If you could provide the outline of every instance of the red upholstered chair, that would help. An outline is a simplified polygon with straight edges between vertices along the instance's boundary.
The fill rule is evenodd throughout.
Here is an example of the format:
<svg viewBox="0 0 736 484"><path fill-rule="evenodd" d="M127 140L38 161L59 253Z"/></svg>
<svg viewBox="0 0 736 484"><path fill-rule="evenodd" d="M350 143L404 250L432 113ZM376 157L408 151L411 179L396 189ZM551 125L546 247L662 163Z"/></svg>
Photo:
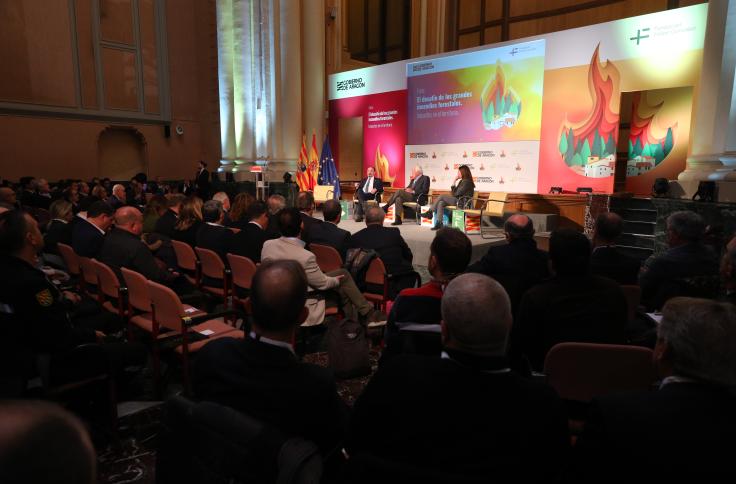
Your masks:
<svg viewBox="0 0 736 484"><path fill-rule="evenodd" d="M389 301L389 285L387 272L384 264L380 258L376 257L370 263L366 272L365 280L366 284L382 288L381 292L371 292L367 291L363 293L364 297L369 301L373 302L373 304L385 312L387 302Z"/></svg>
<svg viewBox="0 0 736 484"><path fill-rule="evenodd" d="M98 280L97 271L94 262L95 260L91 258L81 256L77 256L79 261L81 272L84 290L91 296L95 296L94 292L97 292Z"/></svg>
<svg viewBox="0 0 736 484"><path fill-rule="evenodd" d="M243 338L243 332L215 319L228 313L206 314L195 316L188 314L180 299L172 289L148 280L148 289L151 299L154 325L166 328L175 333L181 340L176 340L174 350L181 359L184 388L187 394L191 394L191 386L189 374L189 355L199 350L207 343L215 339L223 337Z"/></svg>
<svg viewBox="0 0 736 484"><path fill-rule="evenodd" d="M252 279L255 274L257 267L252 260L247 257L231 254L227 254L228 262L230 266L232 285L231 289L233 302L244 308L244 304L251 289ZM241 297L238 292L246 296Z"/></svg>
<svg viewBox="0 0 736 484"><path fill-rule="evenodd" d="M178 266L184 273L189 282L195 285L199 285L201 274L199 261L192 247L185 243L180 241L173 240L171 241L176 257Z"/></svg>
<svg viewBox="0 0 736 484"><path fill-rule="evenodd" d="M79 259L77 255L71 246L63 243L58 243L57 246L60 254L66 266L67 272L73 277L77 278L77 282L80 287L83 285L81 275L81 271Z"/></svg>
<svg viewBox="0 0 736 484"><path fill-rule="evenodd" d="M110 267L105 264L93 259L93 262L97 273L99 284L98 288L99 300L103 307L109 311L117 314L125 321L127 321L128 312L125 297L127 290L126 286L121 286L120 282L114 271Z"/></svg>
<svg viewBox="0 0 736 484"><path fill-rule="evenodd" d="M219 281L217 286L208 285L204 285L204 279L200 279L200 288L207 293L223 298L224 307L228 308L228 299L230 291L230 280L231 271L226 266L218 254L211 250L198 247L195 247L196 254L199 258L202 276Z"/></svg>
<svg viewBox="0 0 736 484"><path fill-rule="evenodd" d="M343 262L341 255L336 249L330 246L319 244L309 244L309 250L316 255L316 261L322 272L327 273L342 268Z"/></svg>

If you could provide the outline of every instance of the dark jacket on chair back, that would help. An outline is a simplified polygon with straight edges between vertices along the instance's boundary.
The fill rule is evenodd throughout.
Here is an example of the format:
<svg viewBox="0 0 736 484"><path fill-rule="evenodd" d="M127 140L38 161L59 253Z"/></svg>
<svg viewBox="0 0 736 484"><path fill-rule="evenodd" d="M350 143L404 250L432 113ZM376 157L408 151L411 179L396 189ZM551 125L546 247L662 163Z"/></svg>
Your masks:
<svg viewBox="0 0 736 484"><path fill-rule="evenodd" d="M357 247L365 249L372 249L377 251L385 266L389 273L397 273L412 270L412 262L413 256L411 251L402 236L398 228L390 228L376 224L372 224L361 230L353 235L351 243L352 247Z"/></svg>
<svg viewBox="0 0 736 484"><path fill-rule="evenodd" d="M80 256L93 258L97 256L104 241L105 235L97 226L86 220L80 220L75 223L72 230L72 246L75 252Z"/></svg>

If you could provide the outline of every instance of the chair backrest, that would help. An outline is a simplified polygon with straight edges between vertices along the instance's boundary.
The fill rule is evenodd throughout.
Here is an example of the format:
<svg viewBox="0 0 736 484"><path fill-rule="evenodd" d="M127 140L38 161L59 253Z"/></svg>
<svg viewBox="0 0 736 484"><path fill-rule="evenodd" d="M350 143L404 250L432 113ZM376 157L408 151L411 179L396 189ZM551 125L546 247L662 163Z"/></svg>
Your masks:
<svg viewBox="0 0 736 484"><path fill-rule="evenodd" d="M203 275L209 277L209 278L222 279L224 274L225 264L217 253L209 249L199 247L195 247L195 251L201 264L201 270Z"/></svg>
<svg viewBox="0 0 736 484"><path fill-rule="evenodd" d="M383 285L385 281L386 269L384 264L380 258L376 256L371 262L366 272L365 280L366 284Z"/></svg>
<svg viewBox="0 0 736 484"><path fill-rule="evenodd" d="M73 248L69 245L61 243L58 243L57 246L60 254L63 259L68 271L71 275L78 276L81 274L80 264L79 259Z"/></svg>
<svg viewBox="0 0 736 484"><path fill-rule="evenodd" d="M154 312L155 321L162 327L177 331L183 331L184 327L181 319L186 315L182 304L176 293L171 289L167 287L149 280L147 283L150 297Z"/></svg>
<svg viewBox="0 0 736 484"><path fill-rule="evenodd" d="M504 207L508 197L508 193L504 192L490 192L488 196L488 200L486 208L486 214L494 216L503 216L504 212Z"/></svg>
<svg viewBox="0 0 736 484"><path fill-rule="evenodd" d="M343 264L342 258L337 250L330 246L319 244L309 244L309 250L315 254L317 264L323 272L327 273L342 268Z"/></svg>
<svg viewBox="0 0 736 484"><path fill-rule="evenodd" d="M94 259L82 256L78 256L78 258L83 278L86 284L90 284L96 286L98 283L98 279L97 272Z"/></svg>
<svg viewBox="0 0 736 484"><path fill-rule="evenodd" d="M649 390L655 379L655 373L652 361L653 351L647 348L634 346L585 343L560 343L551 348L546 357L544 365L544 372L547 376L548 382L563 399L584 402L588 402L595 397L617 392Z"/></svg>
<svg viewBox="0 0 736 484"><path fill-rule="evenodd" d="M130 304L134 309L145 312L151 312L151 300L147 284L147 279L141 274L123 267L121 270L128 292L128 300Z"/></svg>
<svg viewBox="0 0 736 484"><path fill-rule="evenodd" d="M315 202L324 202L334 198L334 186L330 185L315 185L313 193Z"/></svg>
<svg viewBox="0 0 736 484"><path fill-rule="evenodd" d="M251 288L252 279L257 269L255 263L248 257L231 254L227 254L228 261L230 266L232 281L234 285L240 288L247 289Z"/></svg>
<svg viewBox="0 0 736 484"><path fill-rule="evenodd" d="M190 246L184 242L173 240L171 242L176 256L177 264L182 270L192 271L196 271L197 267L197 258L195 253L191 246Z"/></svg>
<svg viewBox="0 0 736 484"><path fill-rule="evenodd" d="M641 301L641 288L637 285L622 285L621 288L625 296L627 302L628 316L628 321L632 321L636 314L637 309Z"/></svg>
<svg viewBox="0 0 736 484"><path fill-rule="evenodd" d="M99 287L103 294L112 298L118 298L119 294L120 282L114 271L110 267L105 264L93 259L93 261L97 274L99 283Z"/></svg>

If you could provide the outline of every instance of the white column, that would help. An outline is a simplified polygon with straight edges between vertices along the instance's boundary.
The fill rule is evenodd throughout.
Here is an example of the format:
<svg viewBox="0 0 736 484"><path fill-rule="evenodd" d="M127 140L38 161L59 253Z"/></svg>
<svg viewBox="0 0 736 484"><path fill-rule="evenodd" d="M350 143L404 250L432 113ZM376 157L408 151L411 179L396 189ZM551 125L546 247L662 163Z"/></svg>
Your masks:
<svg viewBox="0 0 736 484"><path fill-rule="evenodd" d="M218 171L222 172L231 170L236 156L235 124L233 70L233 12L232 0L218 0L217 5L218 66L219 94L221 137L221 147L222 159L220 160L221 166Z"/></svg>
<svg viewBox="0 0 736 484"><path fill-rule="evenodd" d="M316 132L318 144L322 142L324 135L325 113L325 88L326 84L325 57L325 31L326 13L324 0L302 0L302 61L303 65L302 74L303 107L302 120L305 132L311 143L311 132Z"/></svg>

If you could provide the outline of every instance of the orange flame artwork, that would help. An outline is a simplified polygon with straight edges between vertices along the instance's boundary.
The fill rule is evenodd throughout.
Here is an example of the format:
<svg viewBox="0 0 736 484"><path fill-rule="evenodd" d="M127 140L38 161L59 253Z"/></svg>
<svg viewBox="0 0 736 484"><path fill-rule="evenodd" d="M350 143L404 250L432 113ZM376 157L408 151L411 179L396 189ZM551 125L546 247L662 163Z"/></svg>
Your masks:
<svg viewBox="0 0 736 484"><path fill-rule="evenodd" d="M391 183L395 180L395 176L391 176L389 170L389 166L390 166L388 158L380 151L380 143L377 147L374 159L374 166L377 178L381 178L382 181L386 183Z"/></svg>

